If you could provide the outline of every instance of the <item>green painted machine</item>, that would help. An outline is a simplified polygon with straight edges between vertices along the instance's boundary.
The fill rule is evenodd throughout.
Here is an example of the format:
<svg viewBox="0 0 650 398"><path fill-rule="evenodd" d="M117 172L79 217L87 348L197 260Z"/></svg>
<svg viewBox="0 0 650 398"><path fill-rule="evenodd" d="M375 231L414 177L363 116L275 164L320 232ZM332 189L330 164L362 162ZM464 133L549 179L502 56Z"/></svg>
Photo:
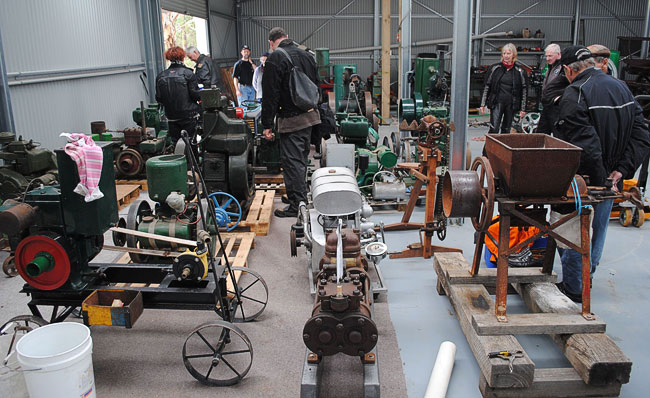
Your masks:
<svg viewBox="0 0 650 398"><path fill-rule="evenodd" d="M430 115L440 119L447 119L449 116L449 86L448 79L444 71L444 63L437 58L433 58L417 57L415 63L415 71L414 84L412 92L412 98L405 98L400 100L399 107L400 120L405 120L409 123L415 122L419 123L422 117Z"/></svg>
<svg viewBox="0 0 650 398"><path fill-rule="evenodd" d="M43 185L48 186L58 183L58 173L55 155L49 150L38 148L39 144L31 140L27 141L20 137L16 140L15 134L8 132L0 132L0 158L5 163L0 168L0 203L7 199L19 198L32 187Z"/></svg>
<svg viewBox="0 0 650 398"><path fill-rule="evenodd" d="M99 187L105 197L86 203L83 197L73 191L79 182L79 178L75 162L61 149L55 151L57 160L60 181L59 185L39 187L26 193L22 202L11 200L5 201L0 208L0 233L7 234L12 253L2 266L5 270L15 268L30 286L43 290L53 290L63 287L75 290L82 290L92 278L97 276L88 264L102 250L104 238L103 234L118 221L113 160L112 143L97 143L102 148L104 158Z"/></svg>

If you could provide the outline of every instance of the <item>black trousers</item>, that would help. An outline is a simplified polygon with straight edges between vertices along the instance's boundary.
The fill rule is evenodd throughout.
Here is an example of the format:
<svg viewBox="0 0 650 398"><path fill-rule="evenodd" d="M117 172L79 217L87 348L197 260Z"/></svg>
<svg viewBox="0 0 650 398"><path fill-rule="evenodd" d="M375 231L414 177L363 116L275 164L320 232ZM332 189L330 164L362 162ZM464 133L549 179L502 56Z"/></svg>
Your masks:
<svg viewBox="0 0 650 398"><path fill-rule="evenodd" d="M308 156L310 151L311 137L312 126L304 129L288 133L283 133L280 142L282 167L285 186L290 208L297 210L298 206L301 201L307 203L307 192L306 177Z"/></svg>
<svg viewBox="0 0 650 398"><path fill-rule="evenodd" d="M550 104L544 107L541 113L540 118L538 122L537 133L542 133L550 135L556 135L555 123L558 121L559 117L560 110L558 104Z"/></svg>
<svg viewBox="0 0 650 398"><path fill-rule="evenodd" d="M511 103L502 103L498 102L494 107L490 109L491 114L490 117L490 127L488 132L493 134L497 133L506 134L510 133L510 129L512 125L514 113Z"/></svg>
<svg viewBox="0 0 650 398"><path fill-rule="evenodd" d="M177 141L181 138L181 131L186 130L190 138L194 136L196 130L197 124L196 118L184 119L186 120L172 121L168 122L169 128L168 133L172 140L172 144L175 145Z"/></svg>

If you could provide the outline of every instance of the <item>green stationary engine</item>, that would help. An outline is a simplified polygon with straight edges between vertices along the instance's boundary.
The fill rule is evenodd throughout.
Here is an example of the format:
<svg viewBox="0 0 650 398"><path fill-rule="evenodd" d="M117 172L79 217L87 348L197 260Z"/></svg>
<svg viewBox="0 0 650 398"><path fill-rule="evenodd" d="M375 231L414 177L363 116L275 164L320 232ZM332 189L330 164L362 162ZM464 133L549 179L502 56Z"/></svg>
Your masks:
<svg viewBox="0 0 650 398"><path fill-rule="evenodd" d="M10 132L0 132L0 159L4 160L4 164L0 169L0 203L7 199L17 198L24 194L30 187L56 184L58 177L56 158L51 151L38 148L39 144L31 140L27 141L20 137L17 141L14 134Z"/></svg>
<svg viewBox="0 0 650 398"><path fill-rule="evenodd" d="M416 121L418 124L423 116L431 115L441 119L447 119L449 116L449 88L448 79L444 71L444 64L437 58L433 58L417 57L415 63L415 75L412 98L404 98L400 100L399 107L399 112L401 120L405 120L409 123Z"/></svg>
<svg viewBox="0 0 650 398"><path fill-rule="evenodd" d="M26 193L23 202L8 200L0 207L0 233L7 234L12 252L5 265L15 264L16 269L29 285L42 290L53 290L64 286L76 290L82 290L94 274L88 264L102 249L105 232L117 222L117 206L113 162L112 143L97 143L103 149L103 162L99 187L104 196L91 202L86 202L83 196L73 192L79 182L76 163L61 149L56 151L60 181L60 185L39 187Z"/></svg>

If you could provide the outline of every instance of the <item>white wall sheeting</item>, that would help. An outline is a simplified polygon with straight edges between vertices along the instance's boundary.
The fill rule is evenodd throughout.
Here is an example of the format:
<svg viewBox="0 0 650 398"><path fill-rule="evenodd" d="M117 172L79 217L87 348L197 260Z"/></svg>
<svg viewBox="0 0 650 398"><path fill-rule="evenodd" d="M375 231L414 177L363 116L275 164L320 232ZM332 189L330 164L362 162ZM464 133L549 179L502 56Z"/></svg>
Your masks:
<svg viewBox="0 0 650 398"><path fill-rule="evenodd" d="M0 25L8 74L31 72L62 71L75 69L106 67L117 65L143 65L143 58L139 0L52 0L48 1L30 0L2 0L0 4ZM109 128L119 129L135 125L131 119L131 112L142 100L146 100L146 92L140 78L142 71L112 75L10 86L14 116L17 134L41 142L43 146L52 149L61 147L63 140L57 137L60 132L89 132L91 120L105 120Z"/></svg>

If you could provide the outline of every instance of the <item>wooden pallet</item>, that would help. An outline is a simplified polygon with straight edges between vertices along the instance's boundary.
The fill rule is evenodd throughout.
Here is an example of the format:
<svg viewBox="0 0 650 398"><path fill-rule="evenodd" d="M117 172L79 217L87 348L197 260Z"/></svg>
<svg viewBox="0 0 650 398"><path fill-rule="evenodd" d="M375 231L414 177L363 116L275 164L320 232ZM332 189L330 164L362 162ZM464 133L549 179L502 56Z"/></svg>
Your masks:
<svg viewBox="0 0 650 398"><path fill-rule="evenodd" d="M255 187L257 191L275 191L275 195L277 196L281 196L286 194L286 188L284 184L270 183L259 183L261 184L256 184Z"/></svg>
<svg viewBox="0 0 650 398"><path fill-rule="evenodd" d="M124 208L130 204L133 200L137 199L140 195L140 185L116 185L116 194L118 207L118 211Z"/></svg>
<svg viewBox="0 0 650 398"><path fill-rule="evenodd" d="M284 183L283 174L255 174L255 184L256 190L266 191L270 190L274 190L276 195L279 196L286 194L286 188Z"/></svg>
<svg viewBox="0 0 650 398"><path fill-rule="evenodd" d="M142 190L147 191L148 191L148 184L146 179L137 179L131 180L121 179L115 181L116 185L138 185Z"/></svg>
<svg viewBox="0 0 650 398"><path fill-rule="evenodd" d="M469 273L470 266L461 253L435 253L434 268L438 278L438 294L446 294L454 307L462 329L481 370L479 389L484 397L558 397L619 396L621 385L629 382L632 363L605 333L605 323L597 317L594 321L587 321L582 317L579 306L560 293L555 285L556 275L542 274L538 268L510 268L508 280L530 309L531 314L508 314L508 323L497 322L494 312L494 301L487 290L496 284L496 269L481 268L478 275L472 277ZM536 369L534 362L526 353L514 334L547 334L563 351L573 368ZM510 372L507 359L488 358L488 353L502 350L523 351L523 357L515 359Z"/></svg>
<svg viewBox="0 0 650 398"><path fill-rule="evenodd" d="M241 222L237 228L248 231L255 232L257 236L267 236L270 227L270 223L273 216L273 208L275 192L274 190L269 190L267 191L256 191L252 204L250 205L246 219Z"/></svg>

